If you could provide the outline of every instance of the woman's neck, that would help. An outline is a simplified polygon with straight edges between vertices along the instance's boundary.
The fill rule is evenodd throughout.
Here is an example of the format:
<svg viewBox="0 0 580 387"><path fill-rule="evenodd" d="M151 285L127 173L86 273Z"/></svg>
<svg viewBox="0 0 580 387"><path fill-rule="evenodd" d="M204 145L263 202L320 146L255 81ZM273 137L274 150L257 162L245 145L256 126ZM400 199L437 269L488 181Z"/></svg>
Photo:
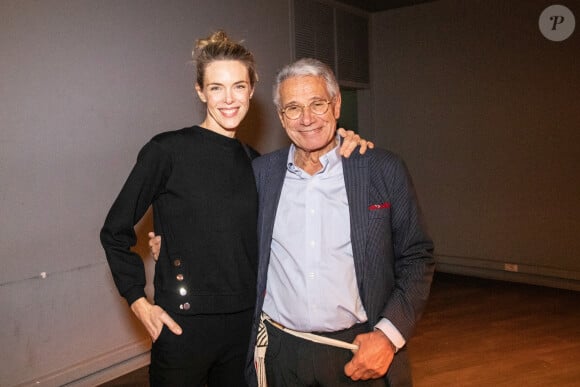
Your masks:
<svg viewBox="0 0 580 387"><path fill-rule="evenodd" d="M237 128L233 129L225 129L222 127L218 125L216 125L206 119L201 123L198 126L216 133L227 137L234 138L237 130Z"/></svg>

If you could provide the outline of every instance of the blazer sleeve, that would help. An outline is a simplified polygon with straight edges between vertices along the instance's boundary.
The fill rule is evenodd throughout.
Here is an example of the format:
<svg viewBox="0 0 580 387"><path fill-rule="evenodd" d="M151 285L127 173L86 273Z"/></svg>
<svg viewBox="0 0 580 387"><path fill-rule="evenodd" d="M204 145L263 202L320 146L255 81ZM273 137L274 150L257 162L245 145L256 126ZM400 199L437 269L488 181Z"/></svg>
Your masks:
<svg viewBox="0 0 580 387"><path fill-rule="evenodd" d="M151 141L142 148L138 156L136 163L109 212L100 233L100 239L103 247L116 285L120 293L130 305L137 299L145 296L144 288L146 283L144 264L140 256L130 249L137 241L134 226L143 216L149 207L162 192L171 169L171 158L169 153L163 149L159 143Z"/></svg>
<svg viewBox="0 0 580 387"><path fill-rule="evenodd" d="M390 320L407 340L411 337L417 323L426 305L430 290L435 264L433 256L433 243L427 232L410 175L403 161L398 158L392 170L392 177L389 181L388 188L392 206L391 227L394 258L394 266L395 284L382 315Z"/></svg>

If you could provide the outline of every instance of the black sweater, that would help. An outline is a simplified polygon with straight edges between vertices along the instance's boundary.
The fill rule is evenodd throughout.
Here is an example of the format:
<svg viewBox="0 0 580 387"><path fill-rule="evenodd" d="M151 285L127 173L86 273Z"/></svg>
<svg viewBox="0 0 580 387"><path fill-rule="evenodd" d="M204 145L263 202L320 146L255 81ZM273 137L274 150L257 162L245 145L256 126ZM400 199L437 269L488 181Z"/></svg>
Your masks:
<svg viewBox="0 0 580 387"><path fill-rule="evenodd" d="M257 238L256 234L257 196L250 158L245 147L238 140L196 126L176 131L161 133L144 146L140 152L135 166L109 212L100 235L115 282L120 293L130 304L144 295L145 277L144 266L140 256L130 250L137 242L133 227L141 218L149 206L153 206L155 233L162 236L161 252L155 270L155 302L166 310L186 314L227 313L248 309L254 305L257 264Z"/></svg>

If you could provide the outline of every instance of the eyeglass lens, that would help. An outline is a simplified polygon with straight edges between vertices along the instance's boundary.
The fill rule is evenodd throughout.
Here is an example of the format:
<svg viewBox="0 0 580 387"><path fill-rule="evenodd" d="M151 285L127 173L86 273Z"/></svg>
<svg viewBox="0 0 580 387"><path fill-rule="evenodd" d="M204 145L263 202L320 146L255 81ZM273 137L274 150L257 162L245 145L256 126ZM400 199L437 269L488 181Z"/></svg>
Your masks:
<svg viewBox="0 0 580 387"><path fill-rule="evenodd" d="M316 100L311 103L307 106L310 110L313 114L321 115L327 112L330 101L320 100ZM306 106L291 105L283 109L283 113L290 119L297 119L303 115L304 110Z"/></svg>

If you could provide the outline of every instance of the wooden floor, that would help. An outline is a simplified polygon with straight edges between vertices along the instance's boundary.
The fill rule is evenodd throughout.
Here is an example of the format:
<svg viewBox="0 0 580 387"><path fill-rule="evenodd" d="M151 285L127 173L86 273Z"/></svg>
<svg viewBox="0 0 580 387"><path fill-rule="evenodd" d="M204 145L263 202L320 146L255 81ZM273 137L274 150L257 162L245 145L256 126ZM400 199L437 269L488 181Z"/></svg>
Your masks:
<svg viewBox="0 0 580 387"><path fill-rule="evenodd" d="M436 277L427 309L411 342L410 351L416 387L439 386L560 386L580 386L580 293L550 288L440 274Z"/></svg>
<svg viewBox="0 0 580 387"><path fill-rule="evenodd" d="M487 386L514 386L518 387L551 386L565 387L580 386L580 293L550 288L488 280L438 273L434 281L429 303L415 335L409 344L415 387L448 386L452 387ZM145 368L101 386L106 387L143 387L148 386Z"/></svg>

